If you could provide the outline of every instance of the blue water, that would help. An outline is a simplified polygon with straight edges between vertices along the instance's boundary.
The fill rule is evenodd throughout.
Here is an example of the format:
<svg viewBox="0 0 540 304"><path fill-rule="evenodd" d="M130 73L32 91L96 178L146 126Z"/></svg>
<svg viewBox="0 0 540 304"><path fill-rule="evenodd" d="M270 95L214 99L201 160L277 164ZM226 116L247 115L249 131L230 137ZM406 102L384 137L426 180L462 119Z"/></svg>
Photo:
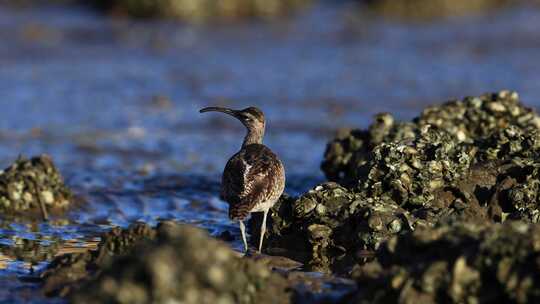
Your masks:
<svg viewBox="0 0 540 304"><path fill-rule="evenodd" d="M23 10L0 9L0 164L5 167L19 155L50 154L77 195L88 201L85 209L73 211L65 220L41 225L0 221L0 245L12 246L16 239L36 239L46 246L63 239L85 247L101 231L139 221L154 223L161 219L175 219L205 227L216 235L227 229L238 236L238 228L227 220L226 205L217 199L220 173L228 157L239 148L244 131L238 122L217 114L200 115L197 109L211 104L240 108L253 105L263 108L269 125L265 141L285 161L289 194L299 194L324 179L318 167L327 141L339 127L365 127L374 113L388 111L402 119L411 119L424 106L453 98L506 89L517 90L527 105L540 106L540 9L514 8L484 16L473 16L426 24L408 24L379 19L349 4L317 7L283 22L201 27L164 22L118 20L76 7L51 7ZM0 273L0 302L59 302L55 299L44 300L34 284L20 282L17 278L29 274L29 265L8 258ZM156 102L156 96L165 96L170 102ZM241 248L238 239L231 246Z"/></svg>

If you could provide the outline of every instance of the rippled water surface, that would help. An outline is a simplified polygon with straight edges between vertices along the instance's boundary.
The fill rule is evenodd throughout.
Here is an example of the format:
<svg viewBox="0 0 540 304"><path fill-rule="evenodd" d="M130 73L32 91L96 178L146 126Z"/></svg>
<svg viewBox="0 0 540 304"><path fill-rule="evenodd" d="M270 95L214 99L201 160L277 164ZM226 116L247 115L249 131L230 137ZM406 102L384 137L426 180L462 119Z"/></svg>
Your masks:
<svg viewBox="0 0 540 304"><path fill-rule="evenodd" d="M84 208L73 211L67 219L58 219L45 224L0 221L0 274L0 298L0 302L60 302L40 296L34 284L17 280L46 265L15 261L8 251L18 242L34 239L46 247L61 243L65 252L95 246L97 234L114 226L125 226L138 221L155 223L160 219L175 219L205 227L216 236L226 229L238 236L238 228L227 220L226 205L217 199L220 172L229 156L239 148L244 131L239 123L218 114L200 115L197 110L206 105L224 105L233 107L260 106L267 114L268 128L265 142L281 156L286 166L289 194L299 194L323 180L319 165L326 142L338 127L366 126L375 112L388 111L403 119L410 119L424 106L448 99L508 88L519 91L524 102L532 106L540 105L540 10L516 8L490 15L456 19L432 24L402 24L376 19L351 6L334 6L316 8L288 21L277 23L200 27L161 22L119 20L95 14L82 8L59 7L19 10L0 8L0 130L0 164L5 167L19 155L50 154L79 198L86 202ZM232 246L241 248L238 238Z"/></svg>

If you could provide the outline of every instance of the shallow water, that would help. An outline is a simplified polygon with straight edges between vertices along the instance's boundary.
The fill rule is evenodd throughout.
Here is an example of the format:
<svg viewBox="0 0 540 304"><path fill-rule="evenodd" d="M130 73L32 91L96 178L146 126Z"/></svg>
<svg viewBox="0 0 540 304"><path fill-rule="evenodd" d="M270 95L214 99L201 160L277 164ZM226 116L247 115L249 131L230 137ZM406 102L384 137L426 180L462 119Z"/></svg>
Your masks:
<svg viewBox="0 0 540 304"><path fill-rule="evenodd" d="M12 248L18 239L37 240L46 247L69 241L68 251L95 245L97 234L114 226L125 226L137 221L154 223L161 219L175 219L205 227L215 236L228 229L238 238L231 245L240 249L237 226L227 220L225 204L217 199L220 172L226 161L239 147L243 131L239 123L218 114L199 115L197 109L209 105L225 105L233 107L259 106L266 112L268 123L266 143L282 157L286 167L289 193L298 195L323 179L319 166L326 142L337 128L347 126L365 127L375 112L388 111L403 119L411 118L426 105L452 98L508 88L519 91L524 102L531 106L540 106L540 32L540 11L526 8L511 9L491 15L454 19L434 24L401 24L377 19L348 5L320 6L282 23L199 27L163 22L147 22L110 19L81 8L53 7L15 11L0 7L0 77L0 164L5 167L19 155L50 153L76 194L87 202L86 207L72 212L66 220L41 225L0 221L0 249ZM9 286L0 291L0 302L59 302L39 296L36 286L15 279L30 274L30 265L0 254L0 284Z"/></svg>

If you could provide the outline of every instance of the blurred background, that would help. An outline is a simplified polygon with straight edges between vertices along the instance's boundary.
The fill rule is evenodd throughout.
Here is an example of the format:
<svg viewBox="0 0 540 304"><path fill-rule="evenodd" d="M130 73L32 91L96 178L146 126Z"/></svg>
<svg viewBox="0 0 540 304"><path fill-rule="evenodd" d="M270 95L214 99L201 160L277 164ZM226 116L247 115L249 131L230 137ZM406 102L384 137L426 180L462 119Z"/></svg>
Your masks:
<svg viewBox="0 0 540 304"><path fill-rule="evenodd" d="M87 167L101 170L144 171L161 170L175 172L219 173L228 157L237 150L244 132L239 122L217 115L199 115L197 109L210 104L240 108L253 105L263 108L269 121L266 142L285 159L289 173L321 176L318 169L326 141L338 127L365 127L375 112L387 111L403 119L412 118L422 107L449 99L504 89L517 90L527 104L535 106L540 91L540 11L536 1L488 0L390 0L350 1L282 0L130 0L60 1L0 0L0 103L0 163L6 164L19 154L49 153L64 169Z"/></svg>
<svg viewBox="0 0 540 304"><path fill-rule="evenodd" d="M83 243L101 231L116 225L124 226L136 221L153 222L167 217L201 225L217 235L226 230L238 232L226 219L226 206L217 199L220 173L227 159L239 149L244 133L241 123L223 115L199 115L198 109L212 104L237 108L257 105L266 113L268 123L265 143L280 155L287 169L288 193L297 194L307 190L323 179L319 166L327 142L340 127L366 127L375 113L388 111L400 119L412 119L423 107L450 99L508 89L519 91L524 103L532 107L540 106L540 2L535 0L140 0L33 0L0 0L0 166L5 167L19 155L50 154L77 195L88 202L88 209L71 213L67 223L31 225L2 224L0 244L12 247L14 238L54 241L74 240ZM10 278L27 272L28 265L8 259L0 273L0 280L18 288L0 290L0 300L44 302L33 290L21 292L21 283ZM241 247L237 239L232 246Z"/></svg>

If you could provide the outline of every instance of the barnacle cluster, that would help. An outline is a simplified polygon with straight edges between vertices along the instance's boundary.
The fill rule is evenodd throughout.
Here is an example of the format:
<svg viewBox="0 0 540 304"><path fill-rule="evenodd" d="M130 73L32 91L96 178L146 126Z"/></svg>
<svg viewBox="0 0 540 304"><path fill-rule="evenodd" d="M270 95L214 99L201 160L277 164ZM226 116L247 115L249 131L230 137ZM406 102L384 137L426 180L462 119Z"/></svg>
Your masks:
<svg viewBox="0 0 540 304"><path fill-rule="evenodd" d="M84 283L97 277L105 265L110 264L112 259L116 256L127 254L133 252L133 248L140 242L151 241L155 239L157 234L156 230L145 224L135 224L126 229L116 227L105 233L100 236L101 240L96 251L92 251L83 253L72 253L59 256L50 263L45 271L40 274L41 279L43 282L43 291L46 295L53 296L65 296L75 290Z"/></svg>
<svg viewBox="0 0 540 304"><path fill-rule="evenodd" d="M540 209L538 204L540 185L540 161L529 159L517 159L503 163L499 169L500 173L497 177L498 182L492 189L492 195L487 205L490 209L490 214L492 218L502 221L509 219L520 220L536 223L540 221Z"/></svg>
<svg viewBox="0 0 540 304"><path fill-rule="evenodd" d="M412 123L396 122L392 115L388 113L380 113L375 116L373 124L366 130L357 129L349 130L340 130L335 139L330 142L327 146L321 168L329 180L338 182L342 184L355 184L359 177L358 169L367 163L370 153L374 147L383 142L389 142L410 139L414 139L418 126Z"/></svg>
<svg viewBox="0 0 540 304"><path fill-rule="evenodd" d="M359 249L374 249L390 236L403 231L410 231L415 222L411 214L395 203L384 203L370 199L365 199L361 194L352 192L336 183L328 182L317 186L297 199L288 197L277 203L270 217L271 227L267 233L268 237L267 246L270 253L276 248L288 250L279 252L298 260L306 261L309 269L326 272L331 271L339 271L354 262L354 252ZM257 227L261 219L258 215L254 215L252 221L252 241L259 238Z"/></svg>
<svg viewBox="0 0 540 304"><path fill-rule="evenodd" d="M486 137L480 137L475 141L475 145L478 146L479 152L476 158L476 162L495 161L503 159L512 160L517 162L524 159L539 159L540 155L540 129L537 127L525 127L521 128L514 125L511 125L494 132L490 135Z"/></svg>
<svg viewBox="0 0 540 304"><path fill-rule="evenodd" d="M322 184L296 199L289 198L273 210L271 222L282 223L272 227L268 235L269 253L272 246L285 247L292 242L296 251L305 250L304 256L297 254L294 258L303 258L315 269L332 269L337 264L355 262L359 251L376 251L384 241L393 235L406 234L417 229L435 226L448 221L488 223L503 222L510 219L537 222L540 218L540 210L537 199L540 188L539 129L540 116L520 103L516 92L503 91L498 93L452 101L426 109L411 122L397 122L388 114L380 114L367 130L354 130L340 136L329 144L322 167L333 182Z"/></svg>
<svg viewBox="0 0 540 304"><path fill-rule="evenodd" d="M382 246L377 260L363 265L356 266L352 274L358 282L359 291L343 299L342 303L484 303L492 302L517 303L534 303L540 301L540 281L538 260L540 259L540 225L513 221L508 221L503 224L483 224L463 222L456 222L429 229L419 229L411 233L392 237Z"/></svg>
<svg viewBox="0 0 540 304"><path fill-rule="evenodd" d="M262 1L254 0L223 0L219 1L211 0L115 0L111 1L107 0L94 0L99 6L116 12L122 12L135 17L150 17L169 18L197 22L227 21L244 18L260 18L264 19L289 14L309 4L311 0L266 0Z"/></svg>
<svg viewBox="0 0 540 304"><path fill-rule="evenodd" d="M408 205L425 206L435 199L434 191L446 185L451 185L466 174L474 158L476 151L471 145L461 145L453 139L449 133L443 130L439 130L429 125L423 125L418 131L414 138L400 141L383 142L374 148L368 162L357 170L361 172L358 188L358 192L363 192L369 197L376 197L383 201L392 201L401 205Z"/></svg>
<svg viewBox="0 0 540 304"><path fill-rule="evenodd" d="M65 185L62 177L49 156L42 155L31 159L21 157L15 161L12 165L0 172L0 212L6 215L11 214L34 213L39 214L43 208L52 211L62 211L67 209L70 205L70 201L72 197L71 191Z"/></svg>
<svg viewBox="0 0 540 304"><path fill-rule="evenodd" d="M317 186L298 199L288 198L282 199L276 206L270 217L271 224L268 233L268 246L270 251L274 248L287 249L287 252L280 252L295 259L306 261L309 269L326 272L332 270L340 271L341 267L351 264L351 252L359 248L367 248L372 249L378 247L380 243L392 235L404 231L410 231L413 221L408 212L396 204L375 202L371 200L364 200L360 194L354 193L335 183L329 182ZM261 218L257 215L253 215L252 240L258 240L258 225Z"/></svg>
<svg viewBox="0 0 540 304"><path fill-rule="evenodd" d="M390 114L378 114L375 118L375 122L366 130L351 130L340 134L328 144L321 167L327 178L344 184L354 184L361 176L357 170L367 162L374 148L381 143L398 142L404 139L413 139L419 134L418 130L427 125L448 133L451 140L457 143L468 143L473 144L482 138L510 127L516 130L540 129L540 118L533 110L522 105L516 92L506 91L495 93L485 94L478 97L467 97L461 100L453 100L438 106L434 106L424 109L420 115L411 122L396 122Z"/></svg>
<svg viewBox="0 0 540 304"><path fill-rule="evenodd" d="M138 224L125 230L117 229L105 235L96 252L64 255L53 262L47 271L43 274L46 292L60 294L69 297L72 303L169 303L173 302L190 303L289 303L290 296L285 278L273 273L265 266L253 260L240 258L227 246L212 238L201 229L169 222L163 222L156 228L151 228L145 224Z"/></svg>

